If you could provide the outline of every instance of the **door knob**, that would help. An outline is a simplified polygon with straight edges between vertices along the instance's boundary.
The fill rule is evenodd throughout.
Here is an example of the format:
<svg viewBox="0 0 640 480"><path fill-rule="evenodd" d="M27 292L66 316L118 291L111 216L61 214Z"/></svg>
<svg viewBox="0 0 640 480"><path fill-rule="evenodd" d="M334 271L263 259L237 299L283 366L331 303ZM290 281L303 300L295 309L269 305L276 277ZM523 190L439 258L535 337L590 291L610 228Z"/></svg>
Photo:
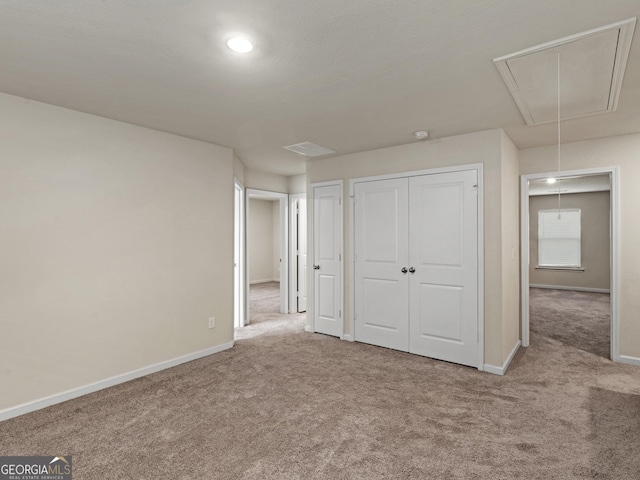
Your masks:
<svg viewBox="0 0 640 480"><path fill-rule="evenodd" d="M401 270L402 273L405 274L406 274L408 270L407 269L406 267L403 267Z"/></svg>
<svg viewBox="0 0 640 480"><path fill-rule="evenodd" d="M314 270L319 270L320 268L320 266L318 265L313 265Z"/></svg>
<svg viewBox="0 0 640 480"><path fill-rule="evenodd" d="M409 272L413 274L414 272L415 274L415 269L414 267L410 267L409 270Z"/></svg>

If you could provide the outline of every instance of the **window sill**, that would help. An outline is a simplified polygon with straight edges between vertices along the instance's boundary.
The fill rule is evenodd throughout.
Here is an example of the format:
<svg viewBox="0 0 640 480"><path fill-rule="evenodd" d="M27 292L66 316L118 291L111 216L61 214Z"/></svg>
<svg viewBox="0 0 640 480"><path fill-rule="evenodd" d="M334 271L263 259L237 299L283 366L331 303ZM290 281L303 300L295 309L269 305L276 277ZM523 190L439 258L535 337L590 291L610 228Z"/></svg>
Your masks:
<svg viewBox="0 0 640 480"><path fill-rule="evenodd" d="M539 266L539 265L534 268L537 270L547 270L566 271L579 272L583 272L586 270L582 267L572 267L550 266Z"/></svg>

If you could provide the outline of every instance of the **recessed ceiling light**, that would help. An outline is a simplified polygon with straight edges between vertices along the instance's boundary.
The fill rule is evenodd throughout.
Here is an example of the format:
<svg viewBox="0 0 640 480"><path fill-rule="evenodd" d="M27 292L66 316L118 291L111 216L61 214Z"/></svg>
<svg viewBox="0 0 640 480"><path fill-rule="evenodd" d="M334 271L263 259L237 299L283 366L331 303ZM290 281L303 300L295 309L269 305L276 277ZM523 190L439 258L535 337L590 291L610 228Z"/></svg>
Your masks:
<svg viewBox="0 0 640 480"><path fill-rule="evenodd" d="M253 44L247 39L243 37L237 36L233 37L227 41L227 46L232 50L239 53L250 53L253 49Z"/></svg>
<svg viewBox="0 0 640 480"><path fill-rule="evenodd" d="M414 132L415 139L422 140L427 139L429 136L429 132L425 130L421 130Z"/></svg>

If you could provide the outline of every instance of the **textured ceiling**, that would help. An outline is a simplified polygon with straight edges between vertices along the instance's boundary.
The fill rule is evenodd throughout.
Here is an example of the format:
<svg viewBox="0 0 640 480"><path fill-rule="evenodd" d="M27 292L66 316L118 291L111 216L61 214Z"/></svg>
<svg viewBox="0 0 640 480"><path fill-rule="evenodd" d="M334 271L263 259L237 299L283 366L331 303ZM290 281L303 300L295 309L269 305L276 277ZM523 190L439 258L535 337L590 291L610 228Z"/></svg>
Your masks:
<svg viewBox="0 0 640 480"><path fill-rule="evenodd" d="M414 130L429 129L433 138L502 127L520 148L555 143L555 124L527 127L491 60L519 50L640 14L638 0L448 0L321 0L0 0L0 91L234 148L249 167L285 175L304 173L304 158L281 147L308 140L331 148L342 154L411 142ZM640 131L640 43L635 34L617 112L563 122L564 142ZM256 50L242 57L229 51L222 40L232 31L243 31L255 38Z"/></svg>

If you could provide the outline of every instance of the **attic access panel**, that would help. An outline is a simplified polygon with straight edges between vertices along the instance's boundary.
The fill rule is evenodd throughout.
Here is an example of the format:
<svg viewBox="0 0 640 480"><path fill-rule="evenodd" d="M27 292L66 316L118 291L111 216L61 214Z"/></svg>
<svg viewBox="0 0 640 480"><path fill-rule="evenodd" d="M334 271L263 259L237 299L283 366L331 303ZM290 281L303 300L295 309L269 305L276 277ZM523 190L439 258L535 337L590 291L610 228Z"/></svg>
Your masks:
<svg viewBox="0 0 640 480"><path fill-rule="evenodd" d="M550 42L495 59L494 62L528 125L538 125L557 121L558 95L558 71L557 54L560 53L560 108L562 121L616 110L636 20L634 18Z"/></svg>

